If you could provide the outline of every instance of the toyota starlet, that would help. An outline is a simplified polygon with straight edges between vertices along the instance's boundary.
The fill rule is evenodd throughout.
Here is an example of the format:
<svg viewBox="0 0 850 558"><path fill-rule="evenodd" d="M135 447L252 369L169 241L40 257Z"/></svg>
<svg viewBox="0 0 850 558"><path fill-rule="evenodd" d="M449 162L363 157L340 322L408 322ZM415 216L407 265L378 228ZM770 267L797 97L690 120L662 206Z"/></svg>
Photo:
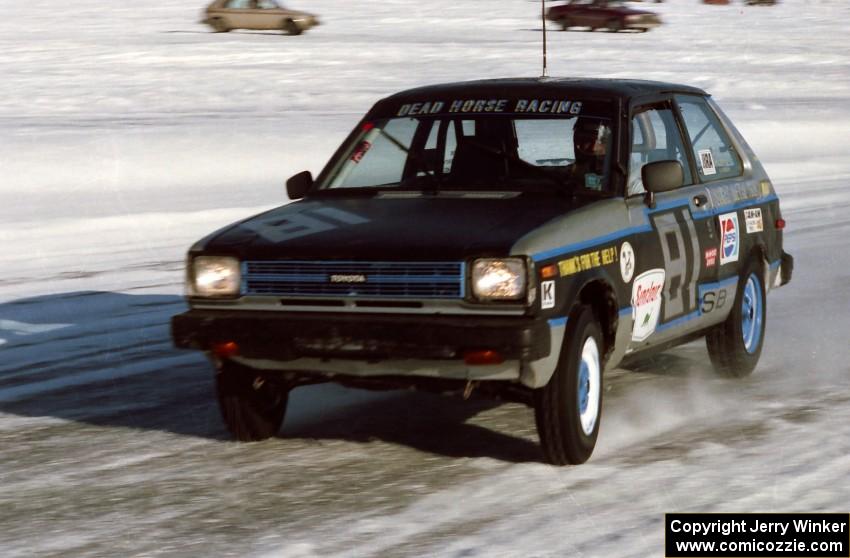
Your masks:
<svg viewBox="0 0 850 558"><path fill-rule="evenodd" d="M776 189L749 145L707 92L693 86L635 80L531 78L488 80L421 87L386 97L369 110L315 178L305 170L286 182L290 203L223 228L195 244L188 253L188 311L171 319L175 345L207 352L214 366L223 422L238 440L251 441L275 436L282 424L292 389L325 381L366 388L412 388L521 401L533 407L543 455L552 464L578 464L591 457L601 425L605 371L654 352L704 336L709 360L721 376L747 376L757 364L765 341L767 292L790 281L793 261L783 250L783 221Z"/></svg>

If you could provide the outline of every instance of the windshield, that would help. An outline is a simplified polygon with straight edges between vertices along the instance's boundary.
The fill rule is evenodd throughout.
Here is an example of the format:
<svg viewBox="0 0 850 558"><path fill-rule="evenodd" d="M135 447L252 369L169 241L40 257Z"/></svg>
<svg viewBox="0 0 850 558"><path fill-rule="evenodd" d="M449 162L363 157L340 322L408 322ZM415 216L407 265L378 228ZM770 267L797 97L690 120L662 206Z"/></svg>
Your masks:
<svg viewBox="0 0 850 558"><path fill-rule="evenodd" d="M557 189L572 192L582 190L608 192L612 137L610 121L605 118L590 116L531 117L520 115L482 115L477 114L416 117L402 116L365 121L318 189L367 188L426 190L490 190L535 191Z"/></svg>

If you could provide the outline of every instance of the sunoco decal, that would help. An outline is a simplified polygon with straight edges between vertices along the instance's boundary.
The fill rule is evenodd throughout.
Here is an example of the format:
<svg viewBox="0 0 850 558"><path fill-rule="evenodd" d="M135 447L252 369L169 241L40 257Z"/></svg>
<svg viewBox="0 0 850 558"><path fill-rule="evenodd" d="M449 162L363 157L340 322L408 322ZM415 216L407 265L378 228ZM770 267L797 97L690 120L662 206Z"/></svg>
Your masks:
<svg viewBox="0 0 850 558"><path fill-rule="evenodd" d="M567 276L613 263L618 261L617 247L609 247L602 249L593 251L578 255L558 262L560 274L563 277Z"/></svg>
<svg viewBox="0 0 850 558"><path fill-rule="evenodd" d="M633 323L632 340L640 342L645 340L655 331L659 318L662 299L662 290L665 279L665 271L661 269L653 269L640 274L634 281L631 298Z"/></svg>
<svg viewBox="0 0 850 558"><path fill-rule="evenodd" d="M738 261L740 240L738 218L736 213L724 214L719 216L721 236L720 263L721 265L732 262Z"/></svg>
<svg viewBox="0 0 850 558"><path fill-rule="evenodd" d="M559 99L459 99L447 102L441 101L427 101L404 104L398 110L396 116L408 116L431 115L443 113L503 113L558 114L577 115L581 113L582 102Z"/></svg>
<svg viewBox="0 0 850 558"><path fill-rule="evenodd" d="M763 225L762 212L761 208L754 208L752 209L745 209L744 212L746 231L749 234L763 231Z"/></svg>

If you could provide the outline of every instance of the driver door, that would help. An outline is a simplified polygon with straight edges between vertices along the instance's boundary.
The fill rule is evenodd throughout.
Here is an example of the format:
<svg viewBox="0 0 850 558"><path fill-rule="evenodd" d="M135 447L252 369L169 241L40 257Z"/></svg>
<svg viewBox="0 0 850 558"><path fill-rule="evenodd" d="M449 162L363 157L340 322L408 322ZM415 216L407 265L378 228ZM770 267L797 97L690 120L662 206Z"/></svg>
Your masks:
<svg viewBox="0 0 850 558"><path fill-rule="evenodd" d="M633 326L630 347L633 351L663 343L702 326L706 320L701 308L704 294L701 289L702 284L711 282L717 271L716 231L712 230L714 220L706 217L711 215L711 202L705 187L697 181L676 112L671 102L667 101L639 107L634 110L631 125L632 132L627 198L631 221L646 231L635 238L635 269L631 297ZM641 177L641 170L647 163L674 159L682 165L684 180L682 186L674 190L654 194L653 204L648 203Z"/></svg>

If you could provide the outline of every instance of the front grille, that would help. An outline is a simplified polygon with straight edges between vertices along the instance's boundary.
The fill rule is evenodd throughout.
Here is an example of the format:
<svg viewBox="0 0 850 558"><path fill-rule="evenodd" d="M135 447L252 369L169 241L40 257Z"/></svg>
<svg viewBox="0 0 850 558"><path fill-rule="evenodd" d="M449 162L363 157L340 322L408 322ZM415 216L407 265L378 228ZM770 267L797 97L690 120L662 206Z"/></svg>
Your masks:
<svg viewBox="0 0 850 558"><path fill-rule="evenodd" d="M338 261L243 261L243 293L249 295L343 297L414 298L464 298L464 262L360 262Z"/></svg>

